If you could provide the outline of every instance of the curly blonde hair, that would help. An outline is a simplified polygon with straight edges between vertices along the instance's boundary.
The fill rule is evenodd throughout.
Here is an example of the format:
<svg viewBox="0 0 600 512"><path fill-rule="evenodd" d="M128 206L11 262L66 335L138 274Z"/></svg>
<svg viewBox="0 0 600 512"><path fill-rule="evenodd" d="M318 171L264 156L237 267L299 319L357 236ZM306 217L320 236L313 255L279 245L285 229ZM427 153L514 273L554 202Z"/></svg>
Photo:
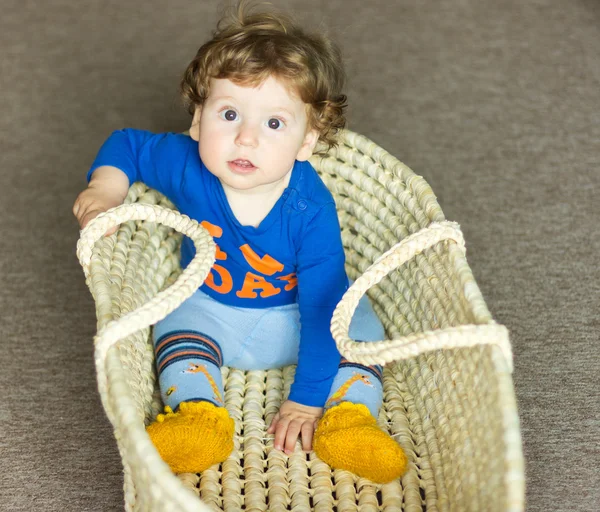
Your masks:
<svg viewBox="0 0 600 512"><path fill-rule="evenodd" d="M299 28L292 18L282 13L270 11L254 13L250 12L254 7L245 0L241 0L235 9L226 14L219 22L212 38L200 47L195 57L188 66L181 80L180 90L183 101L189 113L193 115L197 107L202 105L208 96L211 78L229 79L238 85L257 87L271 75L281 81L297 93L303 102L308 105L308 125L319 133L319 142L330 148L336 145L336 134L345 124L346 95L342 94L345 78L340 50L332 41L323 35L309 34Z"/></svg>

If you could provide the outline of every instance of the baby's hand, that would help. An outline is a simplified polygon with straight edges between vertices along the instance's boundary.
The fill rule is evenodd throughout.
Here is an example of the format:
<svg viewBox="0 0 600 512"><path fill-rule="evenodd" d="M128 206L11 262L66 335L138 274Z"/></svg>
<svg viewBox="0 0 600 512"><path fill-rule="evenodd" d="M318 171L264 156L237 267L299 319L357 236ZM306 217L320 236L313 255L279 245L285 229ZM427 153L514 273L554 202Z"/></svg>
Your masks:
<svg viewBox="0 0 600 512"><path fill-rule="evenodd" d="M122 171L117 168L106 166L102 166L95 170L88 188L81 192L74 203L73 209L73 213L77 219L82 230L93 218L101 213L122 204L128 192L129 184L127 175ZM106 236L116 232L118 227L116 226L107 231Z"/></svg>
<svg viewBox="0 0 600 512"><path fill-rule="evenodd" d="M293 453L298 436L301 435L303 451L307 452L312 449L312 440L318 419L323 415L323 408L317 407L307 406L288 400L282 404L278 413L274 416L270 425L267 431L270 434L275 433L274 445L276 449L283 450L288 455Z"/></svg>
<svg viewBox="0 0 600 512"><path fill-rule="evenodd" d="M122 201L120 197L106 193L93 187L89 187L81 192L74 203L73 212L79 223L81 230L94 218L101 213L109 209L121 205ZM106 237L117 231L118 225L106 231Z"/></svg>

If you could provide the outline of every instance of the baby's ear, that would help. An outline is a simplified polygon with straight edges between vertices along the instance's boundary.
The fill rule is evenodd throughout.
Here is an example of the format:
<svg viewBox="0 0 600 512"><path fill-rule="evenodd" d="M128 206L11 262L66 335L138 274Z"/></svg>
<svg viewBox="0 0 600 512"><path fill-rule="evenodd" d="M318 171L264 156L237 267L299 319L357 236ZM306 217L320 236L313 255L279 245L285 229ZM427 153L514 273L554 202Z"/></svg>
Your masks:
<svg viewBox="0 0 600 512"><path fill-rule="evenodd" d="M305 161L309 159L312 155L319 138L319 132L315 129L310 129L307 133L300 149L296 158L296 160L301 161Z"/></svg>
<svg viewBox="0 0 600 512"><path fill-rule="evenodd" d="M189 131L190 137L197 142L199 141L200 129L201 107L197 106L195 111Z"/></svg>

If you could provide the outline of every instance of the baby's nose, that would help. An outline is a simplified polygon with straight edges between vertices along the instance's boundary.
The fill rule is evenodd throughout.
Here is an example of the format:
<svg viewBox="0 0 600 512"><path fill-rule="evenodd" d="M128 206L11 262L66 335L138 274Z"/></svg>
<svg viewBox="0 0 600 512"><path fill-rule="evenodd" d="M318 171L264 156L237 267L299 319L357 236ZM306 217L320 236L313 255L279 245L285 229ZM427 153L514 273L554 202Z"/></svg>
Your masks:
<svg viewBox="0 0 600 512"><path fill-rule="evenodd" d="M250 123L243 123L240 127L239 131L236 138L236 143L243 146L256 147L258 143L258 136L257 129Z"/></svg>

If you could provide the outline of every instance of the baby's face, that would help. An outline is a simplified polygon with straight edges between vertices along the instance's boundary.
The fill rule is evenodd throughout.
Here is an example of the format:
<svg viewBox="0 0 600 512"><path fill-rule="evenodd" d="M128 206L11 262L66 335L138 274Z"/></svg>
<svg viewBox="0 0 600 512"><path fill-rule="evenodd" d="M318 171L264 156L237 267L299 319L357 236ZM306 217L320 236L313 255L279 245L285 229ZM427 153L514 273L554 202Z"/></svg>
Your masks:
<svg viewBox="0 0 600 512"><path fill-rule="evenodd" d="M305 103L274 78L270 77L257 88L239 86L227 79L211 79L209 96L202 107L196 111L189 134L199 142L199 154L206 167L228 187L239 190L249 190L258 187L265 191L287 179L296 160L305 160L310 157L318 138L318 132L309 129Z"/></svg>

